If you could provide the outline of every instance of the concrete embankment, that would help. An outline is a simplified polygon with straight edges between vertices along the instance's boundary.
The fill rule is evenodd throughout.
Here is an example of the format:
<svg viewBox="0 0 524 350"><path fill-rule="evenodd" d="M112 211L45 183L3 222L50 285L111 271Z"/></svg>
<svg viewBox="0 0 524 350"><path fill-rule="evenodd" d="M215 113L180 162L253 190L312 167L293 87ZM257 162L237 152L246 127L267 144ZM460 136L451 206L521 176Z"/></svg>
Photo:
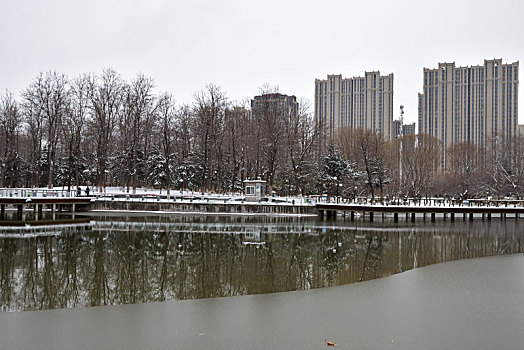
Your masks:
<svg viewBox="0 0 524 350"><path fill-rule="evenodd" d="M200 201L178 201L132 200L104 200L98 199L91 203L90 210L105 211L133 211L156 212L220 214L250 214L273 215L316 215L318 212L313 204L288 202L282 203L236 202Z"/></svg>

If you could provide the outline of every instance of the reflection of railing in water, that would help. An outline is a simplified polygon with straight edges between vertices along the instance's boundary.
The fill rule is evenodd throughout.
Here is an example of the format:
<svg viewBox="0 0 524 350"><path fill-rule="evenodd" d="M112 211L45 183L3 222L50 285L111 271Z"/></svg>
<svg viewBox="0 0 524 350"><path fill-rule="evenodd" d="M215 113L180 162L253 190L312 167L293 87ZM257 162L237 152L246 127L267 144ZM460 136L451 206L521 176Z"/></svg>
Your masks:
<svg viewBox="0 0 524 350"><path fill-rule="evenodd" d="M76 217L73 215L69 217L64 218L60 217L53 219L52 220L52 215L50 215L51 218L34 220L21 221L19 220L0 220L0 229L4 227L40 227L57 225L80 224L86 224L91 222L90 218L82 217Z"/></svg>
<svg viewBox="0 0 524 350"><path fill-rule="evenodd" d="M107 231L118 231L133 230L163 232L180 232L225 233L225 234L250 232L311 234L315 235L328 232L337 232L341 233L349 231L362 234L385 233L389 232L396 233L410 232L423 233L433 233L445 229L451 232L463 233L473 229L485 229L487 224L492 230L494 235L498 228L517 226L519 221L494 221L487 223L480 221L468 222L456 222L448 221L447 224L442 223L438 225L428 224L415 226L408 224L401 226L393 223L389 226L374 226L370 224L348 225L348 222L338 221L332 221L326 222L316 221L300 223L294 222L285 223L281 222L250 223L246 222L239 223L235 222L213 223L197 222L193 223L183 222L156 222L134 221L94 221L93 228Z"/></svg>
<svg viewBox="0 0 524 350"><path fill-rule="evenodd" d="M0 238L22 238L44 236L55 236L63 234L91 231L92 229L92 223L87 219L81 219L77 220L65 220L62 222L50 224L42 223L38 223L38 225L12 226L0 226Z"/></svg>
<svg viewBox="0 0 524 350"><path fill-rule="evenodd" d="M167 232L165 231L180 233L198 233L221 234L243 234L253 232L278 234L297 233L288 227L252 224L222 224L216 225L202 224L172 223L131 222L103 222L93 221L93 229L101 231L118 232L125 232L129 230L136 230L152 232Z"/></svg>

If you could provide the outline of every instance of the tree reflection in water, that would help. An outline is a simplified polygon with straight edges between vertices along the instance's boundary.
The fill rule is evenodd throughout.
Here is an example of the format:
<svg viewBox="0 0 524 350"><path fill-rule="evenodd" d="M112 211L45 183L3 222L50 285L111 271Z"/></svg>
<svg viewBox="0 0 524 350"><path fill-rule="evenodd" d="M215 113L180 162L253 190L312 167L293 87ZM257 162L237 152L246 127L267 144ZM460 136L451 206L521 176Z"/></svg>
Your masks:
<svg viewBox="0 0 524 350"><path fill-rule="evenodd" d="M19 238L15 236L0 236L0 303L2 311L31 310L148 302L175 299L209 298L317 288L379 278L414 268L451 260L523 252L524 225L521 221L461 222L438 222L423 226L418 224L400 226L391 222L375 223L332 221L324 222L313 219L249 218L142 217L106 218L96 218L88 228L63 230L62 234Z"/></svg>

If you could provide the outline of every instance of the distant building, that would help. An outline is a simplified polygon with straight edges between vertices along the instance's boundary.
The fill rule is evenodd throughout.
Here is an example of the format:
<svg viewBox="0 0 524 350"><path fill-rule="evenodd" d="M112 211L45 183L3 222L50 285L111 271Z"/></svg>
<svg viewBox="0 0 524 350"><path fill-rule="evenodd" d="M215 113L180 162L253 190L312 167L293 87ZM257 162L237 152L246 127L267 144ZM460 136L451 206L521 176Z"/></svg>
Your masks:
<svg viewBox="0 0 524 350"><path fill-rule="evenodd" d="M415 123L410 123L412 124L405 124L401 127L403 127L403 135L415 135L416 131L416 128Z"/></svg>
<svg viewBox="0 0 524 350"><path fill-rule="evenodd" d="M241 117L246 118L250 118L252 114L250 109L244 107L238 106L233 106L235 107L226 109L225 113L226 119L233 118L237 118Z"/></svg>
<svg viewBox="0 0 524 350"><path fill-rule="evenodd" d="M393 138L397 138L401 135L402 127L402 122L399 120L393 120L392 125Z"/></svg>
<svg viewBox="0 0 524 350"><path fill-rule="evenodd" d="M393 120L393 128L392 126L393 134L393 138L397 138L400 137L402 130L402 135L415 135L415 123L408 124L404 124L399 120Z"/></svg>
<svg viewBox="0 0 524 350"><path fill-rule="evenodd" d="M321 130L321 142L324 146L329 139L333 137L339 129L346 127L354 129L359 128L373 130L379 133L387 140L392 139L393 105L393 81L394 77L392 73L386 76L381 76L379 71L366 72L364 77L342 78L342 75L328 75L326 80L315 79L315 119Z"/></svg>
<svg viewBox="0 0 524 350"><path fill-rule="evenodd" d="M519 135L523 136L524 138L524 124L520 124L518 125L519 131Z"/></svg>
<svg viewBox="0 0 524 350"><path fill-rule="evenodd" d="M438 68L432 69L424 68L423 85L423 93L419 94L419 134L424 133L434 136L442 142L441 168L446 169L446 148L452 145L466 142L481 146L487 145L490 139L497 136L507 139L516 136L518 132L518 76L519 62L503 64L502 59L484 60L484 65L476 66L456 67L454 63L439 63Z"/></svg>
<svg viewBox="0 0 524 350"><path fill-rule="evenodd" d="M291 120L297 117L298 111L298 104L295 96L290 96L278 93L271 93L269 94L264 94L259 96L255 96L253 100L251 100L251 110L253 119L260 118L263 113L270 113L279 117L283 121Z"/></svg>

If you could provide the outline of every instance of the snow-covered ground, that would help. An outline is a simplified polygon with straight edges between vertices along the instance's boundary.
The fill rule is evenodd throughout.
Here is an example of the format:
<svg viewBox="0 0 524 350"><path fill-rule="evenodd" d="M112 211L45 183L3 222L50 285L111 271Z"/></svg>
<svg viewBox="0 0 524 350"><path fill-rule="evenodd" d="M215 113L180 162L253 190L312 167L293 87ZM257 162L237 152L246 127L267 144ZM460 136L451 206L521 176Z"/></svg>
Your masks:
<svg viewBox="0 0 524 350"><path fill-rule="evenodd" d="M207 192L203 194L201 192L172 190L168 199L166 190L141 188L137 188L134 192L131 188L128 193L124 188L114 187L107 187L103 192L96 191L92 194L97 197L97 200L126 201L161 202L174 202L207 203L213 204L230 203L240 203L248 205L258 205L262 204L269 205L297 205L314 206L316 201L309 198L299 197L281 197L277 196L265 198L260 201L257 200L253 201L246 200L246 198L243 194L239 193L220 194Z"/></svg>
<svg viewBox="0 0 524 350"><path fill-rule="evenodd" d="M249 204L288 205L314 205L315 201L311 199L302 197L280 197L276 196L269 198L265 198L261 201L248 201L242 193L219 194L210 192L200 193L202 192L171 190L168 200L166 190L147 188L142 188L130 189L128 193L124 187L106 187L101 192L98 188L90 187L89 195L99 200L131 201L166 202L180 201L198 203L232 203L230 202ZM0 189L0 197L77 197L77 192L76 187L69 189L62 187L54 187L53 189L43 188ZM86 186L80 186L80 196L86 196Z"/></svg>
<svg viewBox="0 0 524 350"><path fill-rule="evenodd" d="M211 192L204 192L171 190L168 199L166 190L150 188L143 188L129 189L129 193L124 187L107 187L100 191L95 187L90 187L89 195L94 197L98 200L125 201L164 202L180 202L217 204L222 203L240 203L248 205L294 205L315 206L317 202L335 205L342 204L380 207L385 206L430 208L439 207L487 207L491 208L510 207L520 208L524 206L524 200L512 200L474 199L458 200L439 198L427 198L419 200L406 200L398 199L387 201L382 201L375 200L372 204L369 198L359 198L355 202L340 198L338 201L332 197L328 202L324 196L305 197L295 196L283 197L279 196L267 197L259 201L250 201L241 193L235 193L219 194ZM41 188L9 189L0 189L0 197L76 197L78 193L76 187L72 187L69 191L64 187L54 187L53 189ZM80 196L86 196L86 186L80 186Z"/></svg>

